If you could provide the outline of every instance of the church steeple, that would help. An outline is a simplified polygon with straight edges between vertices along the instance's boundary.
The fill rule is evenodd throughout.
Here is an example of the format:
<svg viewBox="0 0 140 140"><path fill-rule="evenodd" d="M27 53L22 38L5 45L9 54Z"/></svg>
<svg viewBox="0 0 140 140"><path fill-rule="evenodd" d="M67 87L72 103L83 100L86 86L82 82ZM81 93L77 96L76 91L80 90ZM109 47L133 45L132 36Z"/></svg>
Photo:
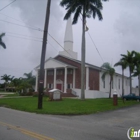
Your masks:
<svg viewBox="0 0 140 140"><path fill-rule="evenodd" d="M73 35L72 26L71 17L70 17L67 22L66 27L64 41L64 51L60 51L59 54L62 55L75 59L77 59L77 53L73 51Z"/></svg>
<svg viewBox="0 0 140 140"><path fill-rule="evenodd" d="M65 50L69 50L73 51L73 35L72 26L71 17L70 17L67 22L65 33L64 42L64 46Z"/></svg>

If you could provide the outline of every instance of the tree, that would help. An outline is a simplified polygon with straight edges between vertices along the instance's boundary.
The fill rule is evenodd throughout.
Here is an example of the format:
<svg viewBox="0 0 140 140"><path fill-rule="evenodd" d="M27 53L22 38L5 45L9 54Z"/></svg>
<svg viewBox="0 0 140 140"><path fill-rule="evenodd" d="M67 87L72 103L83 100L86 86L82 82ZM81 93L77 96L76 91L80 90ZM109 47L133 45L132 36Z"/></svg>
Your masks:
<svg viewBox="0 0 140 140"><path fill-rule="evenodd" d="M90 18L92 16L94 19L97 15L100 21L101 20L103 19L101 11L103 9L102 2L103 1L108 1L106 0L61 0L60 4L63 8L65 6L67 11L65 15L64 20L68 20L73 12L74 14L73 22L71 23L76 24L78 20L78 17L79 19L81 13L82 17L82 37L81 54L81 99L84 100L85 98L85 82L84 84L85 80L85 30L86 18Z"/></svg>
<svg viewBox="0 0 140 140"><path fill-rule="evenodd" d="M138 82L139 94L140 97L140 53L139 52L135 52L134 50L134 56L135 54L134 59L134 63L135 67L133 73L132 77L133 76L138 76Z"/></svg>
<svg viewBox="0 0 140 140"><path fill-rule="evenodd" d="M6 49L6 45L5 44L2 40L2 37L5 36L5 33L1 33L3 34L0 34L0 46L1 46L5 49Z"/></svg>
<svg viewBox="0 0 140 140"><path fill-rule="evenodd" d="M134 57L135 51L130 52L128 51L127 50L127 55L121 54L122 58L121 57L121 61L125 61L127 64L128 69L129 67L130 77L129 75L130 79L130 93L132 93L132 74L135 66L134 63Z"/></svg>
<svg viewBox="0 0 140 140"><path fill-rule="evenodd" d="M113 80L113 76L115 73L115 69L107 62L105 63L100 67L103 69L102 80L105 80L106 75L109 75L110 77L110 82L109 85L110 83L109 97L110 99L111 97L111 85Z"/></svg>
<svg viewBox="0 0 140 140"><path fill-rule="evenodd" d="M28 73L24 73L24 75L26 78L27 81L28 79L29 84L33 85L31 86L35 85L35 81L36 77L32 74L32 71Z"/></svg>
<svg viewBox="0 0 140 140"><path fill-rule="evenodd" d="M117 66L121 66L122 70L122 97L124 94L124 68L125 70L127 66L127 62L123 60L121 60L114 65L116 67Z"/></svg>
<svg viewBox="0 0 140 140"><path fill-rule="evenodd" d="M5 90L6 92L6 88L7 86L9 80L10 82L10 75L4 74L5 75L1 76L1 80L4 80L5 82Z"/></svg>

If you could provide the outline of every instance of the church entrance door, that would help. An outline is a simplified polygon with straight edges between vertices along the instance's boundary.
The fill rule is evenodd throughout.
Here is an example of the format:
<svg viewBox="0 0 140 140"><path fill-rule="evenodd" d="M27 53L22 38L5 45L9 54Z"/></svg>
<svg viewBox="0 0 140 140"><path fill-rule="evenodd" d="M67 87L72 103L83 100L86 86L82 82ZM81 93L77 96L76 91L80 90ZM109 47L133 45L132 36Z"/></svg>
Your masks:
<svg viewBox="0 0 140 140"><path fill-rule="evenodd" d="M57 84L56 88L57 86L57 89L62 90L62 84Z"/></svg>

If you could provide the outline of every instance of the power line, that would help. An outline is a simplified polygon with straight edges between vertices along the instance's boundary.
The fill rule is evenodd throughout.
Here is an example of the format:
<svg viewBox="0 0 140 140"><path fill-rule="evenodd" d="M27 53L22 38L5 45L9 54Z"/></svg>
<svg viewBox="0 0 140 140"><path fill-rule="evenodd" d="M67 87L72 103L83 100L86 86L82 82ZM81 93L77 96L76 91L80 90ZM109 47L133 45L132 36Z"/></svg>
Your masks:
<svg viewBox="0 0 140 140"><path fill-rule="evenodd" d="M38 40L32 39L21 37L16 36L12 35L6 35L8 36L18 38L29 40L34 41L41 42L43 42Z"/></svg>
<svg viewBox="0 0 140 140"><path fill-rule="evenodd" d="M96 46L96 45L93 40L88 30L88 34L92 41L92 42L94 45L96 49L96 50L98 53L104 64L104 61L99 51Z"/></svg>
<svg viewBox="0 0 140 140"><path fill-rule="evenodd" d="M33 30L41 31L42 30L29 26L27 26L15 23L4 20L1 20L0 18L0 21L8 23L22 27L29 28Z"/></svg>
<svg viewBox="0 0 140 140"><path fill-rule="evenodd" d="M67 52L68 51L63 48L65 47L61 47L63 46L61 45L60 44L54 37L53 39L53 35L52 37L48 32L48 35L57 43L60 47L64 49L64 50L65 51L69 54L72 58L73 58L69 52Z"/></svg>
<svg viewBox="0 0 140 140"><path fill-rule="evenodd" d="M87 31L89 36L92 41L93 44L96 49L96 50L98 53L100 57L103 62L104 63L103 59L97 47L96 46L96 45L93 40L89 32L90 31ZM82 22L82 18L80 16L80 18Z"/></svg>
<svg viewBox="0 0 140 140"><path fill-rule="evenodd" d="M42 39L42 38L30 36L21 34L11 32L7 32L7 30L5 33L18 35L21 36L29 37L39 39L43 40Z"/></svg>
<svg viewBox="0 0 140 140"><path fill-rule="evenodd" d="M14 1L10 3L1 9L0 10L1 11L10 5L16 1L17 0L14 0Z"/></svg>
<svg viewBox="0 0 140 140"><path fill-rule="evenodd" d="M2 13L0 13L0 14L12 19L18 21L18 22L22 22L23 24L23 21L17 19L7 15ZM25 24L27 25L35 28L40 31L43 31L43 29L37 27L29 24Z"/></svg>
<svg viewBox="0 0 140 140"><path fill-rule="evenodd" d="M55 49L58 53L58 51L48 40L48 44L54 48L54 51Z"/></svg>
<svg viewBox="0 0 140 140"><path fill-rule="evenodd" d="M28 38L20 37L12 35L6 35L8 36L16 38L24 39L33 41L42 42L41 40L30 39ZM48 43L52 48L58 52L58 51L48 40ZM14 34L14 33L13 32L13 34Z"/></svg>
<svg viewBox="0 0 140 140"><path fill-rule="evenodd" d="M0 21L12 24L23 27L33 29L31 30L43 31L45 31L40 28L34 27L35 26L30 27L32 26L27 26L15 23L3 20L0 19ZM66 51L71 57L72 57L70 53L68 53L66 49L65 51L64 46L63 48L61 44L60 46L60 44L52 35L48 33L51 38L62 48L64 49L65 52ZM12 17L11 16L11 18L12 18Z"/></svg>

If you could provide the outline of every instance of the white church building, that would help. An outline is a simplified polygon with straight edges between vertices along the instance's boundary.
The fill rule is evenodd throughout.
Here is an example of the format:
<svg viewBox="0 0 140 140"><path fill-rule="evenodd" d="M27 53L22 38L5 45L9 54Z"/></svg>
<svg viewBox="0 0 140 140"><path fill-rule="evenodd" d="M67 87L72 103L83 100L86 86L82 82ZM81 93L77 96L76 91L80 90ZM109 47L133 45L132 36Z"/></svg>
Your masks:
<svg viewBox="0 0 140 140"><path fill-rule="evenodd" d="M70 93L75 95L79 97L81 96L81 61L77 59L77 54L78 53L73 51L73 34L72 30L71 17L67 22L64 40L64 51L60 51L58 55L53 58L50 58L45 61L44 67L45 71L44 78L44 87L47 91L51 89L55 89L56 88L60 90L64 93L66 94ZM101 77L102 75L102 70L101 68L94 65L93 64L85 63L86 72L85 79L85 97L88 98L104 98L109 97L109 83L110 79L109 75L106 76L104 82ZM120 97L122 94L122 75L116 72L113 78L113 83L111 88L112 90L112 96L115 89ZM124 92L125 94L129 94L129 88L130 90L129 83L129 78L126 76L124 76ZM40 66L35 67L36 73L36 80L35 91L38 92L38 82L39 78L38 78Z"/></svg>

